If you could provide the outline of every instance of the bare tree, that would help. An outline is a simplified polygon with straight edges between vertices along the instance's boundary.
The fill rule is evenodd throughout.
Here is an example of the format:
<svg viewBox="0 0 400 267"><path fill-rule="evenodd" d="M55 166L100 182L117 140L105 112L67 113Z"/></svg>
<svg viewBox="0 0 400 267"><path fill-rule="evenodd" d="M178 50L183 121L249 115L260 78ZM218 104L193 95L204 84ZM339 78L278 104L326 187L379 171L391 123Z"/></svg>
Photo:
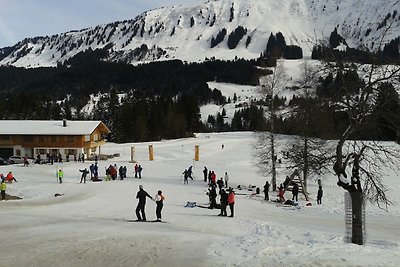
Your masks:
<svg viewBox="0 0 400 267"><path fill-rule="evenodd" d="M275 122L277 115L277 110L274 104L274 96L283 88L285 79L285 74L283 68L281 64L277 63L276 67L273 68L273 73L269 75L260 78L260 82L261 92L265 97L267 101L268 105L267 117L268 117L271 127L270 131L267 138L264 134L259 135L259 138L257 146L259 148L258 151L259 164L258 165L263 172L268 175L271 174L272 176L271 180L272 190L276 192L276 178L277 174L276 169L276 164L277 158L275 136ZM269 141L269 147L264 145Z"/></svg>
<svg viewBox="0 0 400 267"><path fill-rule="evenodd" d="M319 110L319 101L317 101L315 93L316 89L317 79L319 75L320 69L313 68L308 66L307 62L304 62L302 78L299 82L299 87L297 100L292 109L291 112L297 119L300 134L287 143L282 152L283 152L285 158L288 162L287 169L297 169L303 174L304 190L305 194L307 191L307 182L310 177L321 175L330 171L328 167L332 160L332 154L326 141L321 139L310 138L310 120Z"/></svg>
<svg viewBox="0 0 400 267"><path fill-rule="evenodd" d="M378 96L379 88L385 83L394 83L400 79L400 66L370 64L364 66L363 84L358 89L358 93L350 86L344 87L346 92L342 100L338 104L337 109L346 112L348 119L348 126L342 134L337 142L335 153L335 160L333 169L338 179L337 185L348 191L351 197L352 203L353 220L352 225L352 243L359 244L363 244L362 221L362 204L366 198L381 207L383 203L386 209L390 202L386 196L387 189L382 181L383 173L381 169L383 167L394 169L398 169L399 163L399 155L398 147L389 146L385 146L377 142L365 142L354 140L349 143L353 134L360 132L367 128L372 129L374 121L370 119L371 115L374 111L376 106L374 99ZM398 125L390 125L399 134L399 130ZM346 67L341 64L335 65L342 69ZM347 85L344 80L342 84ZM380 115L385 116L388 114L381 114Z"/></svg>

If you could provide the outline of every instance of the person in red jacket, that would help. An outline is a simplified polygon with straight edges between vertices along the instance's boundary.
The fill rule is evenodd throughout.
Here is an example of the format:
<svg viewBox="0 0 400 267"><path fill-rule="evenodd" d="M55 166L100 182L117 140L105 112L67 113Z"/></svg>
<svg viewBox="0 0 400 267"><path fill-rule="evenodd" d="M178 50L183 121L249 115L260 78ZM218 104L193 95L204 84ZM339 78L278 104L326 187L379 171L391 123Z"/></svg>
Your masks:
<svg viewBox="0 0 400 267"><path fill-rule="evenodd" d="M211 183L215 185L216 185L216 175L214 171L212 171L211 176Z"/></svg>
<svg viewBox="0 0 400 267"><path fill-rule="evenodd" d="M234 210L235 198L235 194L232 188L230 187L228 191L229 191L228 198L228 203L230 210L231 213L229 217L234 217Z"/></svg>
<svg viewBox="0 0 400 267"><path fill-rule="evenodd" d="M17 182L17 181L13 175L11 171L7 174L6 178L8 182L12 182L13 181Z"/></svg>

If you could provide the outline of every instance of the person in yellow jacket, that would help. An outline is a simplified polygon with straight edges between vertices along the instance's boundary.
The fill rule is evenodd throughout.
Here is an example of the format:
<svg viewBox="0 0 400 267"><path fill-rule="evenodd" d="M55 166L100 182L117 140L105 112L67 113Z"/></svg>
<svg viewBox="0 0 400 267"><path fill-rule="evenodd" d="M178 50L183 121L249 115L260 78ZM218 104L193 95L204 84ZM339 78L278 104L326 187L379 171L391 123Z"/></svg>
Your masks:
<svg viewBox="0 0 400 267"><path fill-rule="evenodd" d="M63 171L60 169L57 174L58 180L59 178L59 180L60 185L63 181L62 179L63 177Z"/></svg>
<svg viewBox="0 0 400 267"><path fill-rule="evenodd" d="M6 180L2 179L0 188L1 190L1 194L2 200L5 200L6 194L6 192L5 194L7 186L5 181Z"/></svg>

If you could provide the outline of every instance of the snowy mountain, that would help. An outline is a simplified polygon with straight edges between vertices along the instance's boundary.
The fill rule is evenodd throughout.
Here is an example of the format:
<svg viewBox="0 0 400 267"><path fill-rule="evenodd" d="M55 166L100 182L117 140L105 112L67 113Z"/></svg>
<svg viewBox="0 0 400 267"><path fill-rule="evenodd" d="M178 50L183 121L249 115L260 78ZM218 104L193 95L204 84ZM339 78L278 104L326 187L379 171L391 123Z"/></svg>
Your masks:
<svg viewBox="0 0 400 267"><path fill-rule="evenodd" d="M308 56L314 44L321 41L327 41L332 31L336 28L339 34L345 39L348 46L358 48L376 50L385 31L390 25L390 29L385 35L385 43L400 36L400 15L396 9L399 5L399 0L378 1L370 0L216 0L195 0L178 6L164 7L145 12L133 19L115 22L90 28L43 37L27 38L13 46L0 49L0 65L10 65L24 67L55 66L83 51L104 48L108 50L108 61L132 63L174 59L179 59L192 62L214 57L228 60L236 57L249 59L258 57L265 49L270 34L280 32L284 35L287 44L302 46L304 55Z"/></svg>

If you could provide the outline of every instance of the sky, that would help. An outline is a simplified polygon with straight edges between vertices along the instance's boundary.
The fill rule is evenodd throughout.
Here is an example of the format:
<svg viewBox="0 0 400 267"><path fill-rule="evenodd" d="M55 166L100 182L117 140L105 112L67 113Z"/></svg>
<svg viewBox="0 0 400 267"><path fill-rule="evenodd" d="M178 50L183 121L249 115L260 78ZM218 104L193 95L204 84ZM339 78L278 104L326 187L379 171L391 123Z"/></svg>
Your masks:
<svg viewBox="0 0 400 267"><path fill-rule="evenodd" d="M51 35L66 32L72 30L77 30L111 22L132 19L143 12L152 9L164 6L175 5L192 1L190 0L88 0L0 0L0 48L13 45L27 37L31 37Z"/></svg>

